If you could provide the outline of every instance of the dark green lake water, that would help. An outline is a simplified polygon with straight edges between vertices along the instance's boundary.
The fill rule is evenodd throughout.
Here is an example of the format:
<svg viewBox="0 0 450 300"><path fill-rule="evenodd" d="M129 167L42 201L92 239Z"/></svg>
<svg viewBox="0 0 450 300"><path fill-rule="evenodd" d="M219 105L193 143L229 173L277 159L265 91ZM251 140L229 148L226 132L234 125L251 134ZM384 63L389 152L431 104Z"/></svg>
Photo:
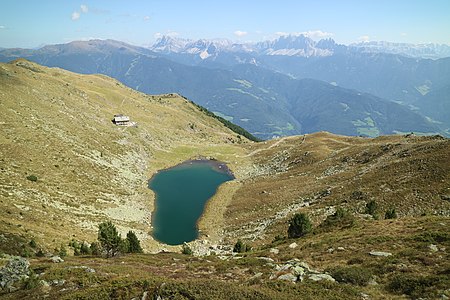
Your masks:
<svg viewBox="0 0 450 300"><path fill-rule="evenodd" d="M149 188L155 192L156 196L156 209L152 215L153 237L159 241L171 245L177 245L194 240L198 237L197 221L203 213L206 202L215 194L219 185L234 178L225 165L214 161L189 161L169 169L163 170L157 173L149 182Z"/></svg>

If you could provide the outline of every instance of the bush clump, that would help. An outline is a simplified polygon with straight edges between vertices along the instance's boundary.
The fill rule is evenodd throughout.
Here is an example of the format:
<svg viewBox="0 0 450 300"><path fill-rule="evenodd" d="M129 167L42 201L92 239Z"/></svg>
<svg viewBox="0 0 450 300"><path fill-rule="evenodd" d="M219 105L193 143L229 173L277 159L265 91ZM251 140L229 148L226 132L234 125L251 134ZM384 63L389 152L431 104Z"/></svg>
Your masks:
<svg viewBox="0 0 450 300"><path fill-rule="evenodd" d="M187 243L184 243L182 247L182 254L188 255L192 255L193 253L192 249L191 249Z"/></svg>
<svg viewBox="0 0 450 300"><path fill-rule="evenodd" d="M296 213L291 219L289 222L288 235L289 238L297 238L303 236L308 233L311 232L312 228L312 224L308 216L304 213Z"/></svg>
<svg viewBox="0 0 450 300"><path fill-rule="evenodd" d="M355 219L353 215L349 212L339 207L333 215L329 215L324 221L321 225L322 228L345 228L352 227L355 223Z"/></svg>
<svg viewBox="0 0 450 300"><path fill-rule="evenodd" d="M348 266L344 267L336 267L329 270L332 277L336 279L336 281L343 283L348 283L363 286L367 285L371 278L373 274L369 269L359 266Z"/></svg>
<svg viewBox="0 0 450 300"><path fill-rule="evenodd" d="M250 245L243 243L239 238L238 240L234 246L233 251L234 252L238 253L242 253L251 251L252 247Z"/></svg>
<svg viewBox="0 0 450 300"><path fill-rule="evenodd" d="M378 214L377 216L376 211L378 207L378 206L375 200L370 200L366 205L364 213L372 215L374 219L378 219Z"/></svg>
<svg viewBox="0 0 450 300"><path fill-rule="evenodd" d="M36 175L30 175L25 178L29 180L29 181L36 182L38 179Z"/></svg>
<svg viewBox="0 0 450 300"><path fill-rule="evenodd" d="M385 219L393 219L397 218L397 214L395 208L394 208L387 210L385 214Z"/></svg>
<svg viewBox="0 0 450 300"><path fill-rule="evenodd" d="M431 292L433 285L439 284L439 280L436 278L421 276L410 274L396 274L391 280L388 285L388 289L392 292L400 294L405 294L410 296L416 298L427 296L427 294Z"/></svg>

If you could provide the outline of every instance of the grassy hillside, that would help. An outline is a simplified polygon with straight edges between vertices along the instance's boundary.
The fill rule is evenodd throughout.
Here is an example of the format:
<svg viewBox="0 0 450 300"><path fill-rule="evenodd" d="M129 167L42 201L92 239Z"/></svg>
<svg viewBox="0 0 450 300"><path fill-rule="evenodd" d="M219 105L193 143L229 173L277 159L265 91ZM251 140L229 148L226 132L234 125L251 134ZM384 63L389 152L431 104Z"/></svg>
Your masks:
<svg viewBox="0 0 450 300"><path fill-rule="evenodd" d="M10 254L29 256L31 273L29 278L16 284L17 290L0 289L0 298L9 299L283 299L436 299L450 297L450 237L448 231L450 219L450 140L439 136L421 137L410 135L369 138L345 137L322 132L254 143L231 131L215 118L204 113L185 99L176 95L146 95L132 90L112 79L99 75L80 75L57 69L50 69L19 59L9 64L0 64L1 127L0 151L0 267L7 263ZM224 184L209 202L199 224L200 239L189 244L195 255L181 255L180 248L158 244L150 236L154 196L147 187L147 181L156 171L198 156L214 157L227 163L237 178ZM136 232L144 247L145 254L125 255L109 259L98 256L73 256L69 240L95 242L98 223L110 219L123 235L130 229ZM298 212L305 213L311 221L313 230L298 238L288 238L289 219ZM48 257L33 256L39 248L49 255L60 252L61 244L70 252L63 262L55 263ZM136 127L119 127L110 122L115 113L127 114L136 123ZM238 239L254 248L249 253L233 253L232 249ZM386 212L396 211L396 218L385 219ZM366 209L369 203L374 204L370 215Z"/></svg>
<svg viewBox="0 0 450 300"><path fill-rule="evenodd" d="M186 100L176 95L149 96L127 88L115 80L99 75L80 75L57 69L49 69L24 60L20 60L7 64L0 64L1 123L0 148L1 183L0 188L0 232L10 232L31 238L50 249L73 237L82 240L95 240L97 225L101 220L112 219L124 233L129 227L137 230L147 249L157 247L149 235L151 213L153 209L153 194L147 187L147 180L158 170L198 156L213 157L229 163L231 168L237 170L243 164L234 157L244 152L240 144L249 142L245 137L239 137L216 120L204 114ZM118 127L110 121L117 112L127 115L136 123L136 127ZM37 176L37 182L26 178L32 175Z"/></svg>
<svg viewBox="0 0 450 300"><path fill-rule="evenodd" d="M241 187L235 194L226 213L228 228L231 237L245 237L256 242L267 242L283 232L286 222L293 212L300 209L310 211L316 224L320 222L339 207L346 209L355 214L362 213L369 201L374 200L378 206L376 213L382 218L388 209L394 208L400 217L418 217L422 215L450 215L450 203L447 199L450 193L450 140L439 136L427 137L420 137L412 135L379 137L375 139L339 136L322 132L309 135L279 139L252 146L253 152L253 168L241 182ZM277 216L277 212L284 212Z"/></svg>

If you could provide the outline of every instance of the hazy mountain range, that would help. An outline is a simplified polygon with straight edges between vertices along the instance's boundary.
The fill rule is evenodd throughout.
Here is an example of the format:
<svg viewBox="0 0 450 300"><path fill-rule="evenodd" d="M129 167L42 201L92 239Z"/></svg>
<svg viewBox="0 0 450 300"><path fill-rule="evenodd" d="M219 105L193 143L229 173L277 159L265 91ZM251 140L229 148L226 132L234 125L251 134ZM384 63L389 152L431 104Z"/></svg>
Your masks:
<svg viewBox="0 0 450 300"><path fill-rule="evenodd" d="M340 134L373 136L401 132L447 133L450 126L449 98L446 92L450 86L450 57L433 60L409 57L395 53L413 53L438 57L446 52L446 45L421 46L400 44L367 43L347 46L337 44L331 39L316 41L302 35L281 37L275 40L256 43L239 44L226 40L191 40L163 37L150 48L138 47L111 40L78 41L66 44L46 46L37 50L19 49L0 49L0 60L5 62L21 57L49 66L62 68L79 73L99 73L109 75L138 90L148 93L179 93L204 106L215 113L243 127L262 138L270 138L274 136L298 134L324 130ZM422 47L423 52L414 50Z"/></svg>

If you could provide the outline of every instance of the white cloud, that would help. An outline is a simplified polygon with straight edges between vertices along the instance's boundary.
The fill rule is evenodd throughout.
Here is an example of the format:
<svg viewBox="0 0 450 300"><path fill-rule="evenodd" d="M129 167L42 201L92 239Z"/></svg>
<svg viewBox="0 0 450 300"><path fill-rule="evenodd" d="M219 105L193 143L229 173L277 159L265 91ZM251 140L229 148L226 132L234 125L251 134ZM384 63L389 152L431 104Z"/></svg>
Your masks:
<svg viewBox="0 0 450 300"><path fill-rule="evenodd" d="M73 21L77 21L81 17L81 13L87 14L89 11L89 9L87 5L82 4L80 7L81 12L79 11L74 11L71 16L71 18Z"/></svg>
<svg viewBox="0 0 450 300"><path fill-rule="evenodd" d="M234 36L235 35L238 37L242 37L248 34L248 32L244 31L243 31L238 30L234 32Z"/></svg>
<svg viewBox="0 0 450 300"><path fill-rule="evenodd" d="M81 12L86 13L88 13L89 9L88 10L88 6L83 4L83 5L80 6L81 10Z"/></svg>
<svg viewBox="0 0 450 300"><path fill-rule="evenodd" d="M80 17L80 13L76 11L74 11L71 16L71 19L74 21L78 20Z"/></svg>
<svg viewBox="0 0 450 300"><path fill-rule="evenodd" d="M149 21L150 20L150 16L144 16L143 19L145 21Z"/></svg>
<svg viewBox="0 0 450 300"><path fill-rule="evenodd" d="M6 29L6 26L0 25L0 29Z"/></svg>
<svg viewBox="0 0 450 300"><path fill-rule="evenodd" d="M408 34L404 32L400 34L402 37L406 37L407 35Z"/></svg>
<svg viewBox="0 0 450 300"><path fill-rule="evenodd" d="M370 41L370 37L367 35L362 35L364 36L360 36L358 39L359 41L364 42L368 42Z"/></svg>
<svg viewBox="0 0 450 300"><path fill-rule="evenodd" d="M333 33L321 31L322 30L316 30L312 31L300 32L300 34L304 35L312 39L320 39L329 38L333 36Z"/></svg>
<svg viewBox="0 0 450 300"><path fill-rule="evenodd" d="M275 32L275 35L280 36L287 36L291 34L287 32L282 32L278 31L280 32Z"/></svg>

